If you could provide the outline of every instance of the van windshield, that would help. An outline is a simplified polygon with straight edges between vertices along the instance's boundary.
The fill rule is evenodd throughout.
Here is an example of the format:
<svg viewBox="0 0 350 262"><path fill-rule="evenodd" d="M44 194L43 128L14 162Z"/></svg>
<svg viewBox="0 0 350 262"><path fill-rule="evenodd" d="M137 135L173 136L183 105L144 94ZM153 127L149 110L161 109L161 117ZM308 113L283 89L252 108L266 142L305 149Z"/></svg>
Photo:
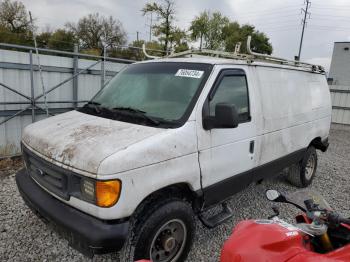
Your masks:
<svg viewBox="0 0 350 262"><path fill-rule="evenodd" d="M141 118L141 124L147 123L154 124L161 122L175 122L179 123L183 118L188 118L193 106L201 90L201 87L205 82L211 69L211 65L194 63L160 62L155 63L133 64L115 76L89 103L90 107L95 107L96 111L102 117L106 117L115 115L117 120L119 115L128 115L129 122L135 122L135 119ZM106 109L110 113L103 114ZM116 114L110 114L112 110Z"/></svg>

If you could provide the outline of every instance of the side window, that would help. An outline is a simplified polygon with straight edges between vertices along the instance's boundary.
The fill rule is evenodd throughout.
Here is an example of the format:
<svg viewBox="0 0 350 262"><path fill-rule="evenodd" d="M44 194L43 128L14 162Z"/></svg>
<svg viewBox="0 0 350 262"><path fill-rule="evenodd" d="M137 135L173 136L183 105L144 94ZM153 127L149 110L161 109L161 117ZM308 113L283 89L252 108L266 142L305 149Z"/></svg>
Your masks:
<svg viewBox="0 0 350 262"><path fill-rule="evenodd" d="M209 102L209 110L210 116L215 116L215 108L216 104L221 103L225 103L234 104L238 111L241 123L242 122L250 120L249 105L248 90L246 78L244 75L227 75L222 78L216 90L213 98Z"/></svg>

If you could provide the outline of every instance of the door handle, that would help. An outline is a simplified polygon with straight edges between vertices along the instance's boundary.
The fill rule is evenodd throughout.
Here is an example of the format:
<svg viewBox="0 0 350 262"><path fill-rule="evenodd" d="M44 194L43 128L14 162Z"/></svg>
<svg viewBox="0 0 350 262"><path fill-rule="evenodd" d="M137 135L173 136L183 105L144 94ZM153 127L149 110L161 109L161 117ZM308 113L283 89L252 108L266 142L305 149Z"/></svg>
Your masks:
<svg viewBox="0 0 350 262"><path fill-rule="evenodd" d="M251 155L252 154L254 153L254 145L255 145L254 141L250 141L249 151Z"/></svg>

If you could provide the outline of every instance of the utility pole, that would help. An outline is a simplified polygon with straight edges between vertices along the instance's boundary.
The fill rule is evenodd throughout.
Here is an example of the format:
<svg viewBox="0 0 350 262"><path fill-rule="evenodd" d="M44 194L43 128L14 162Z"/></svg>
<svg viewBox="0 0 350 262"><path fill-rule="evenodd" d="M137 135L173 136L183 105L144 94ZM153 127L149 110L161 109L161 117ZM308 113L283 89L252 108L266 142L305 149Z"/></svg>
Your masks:
<svg viewBox="0 0 350 262"><path fill-rule="evenodd" d="M301 52L302 46L304 35L305 27L307 23L306 21L307 17L310 18L311 13L309 12L308 11L311 5L311 4L310 0L305 0L306 8L304 9L303 7L301 10L303 14L304 12L304 17L302 21L303 24L301 37L300 42L298 56L298 61L300 61Z"/></svg>
<svg viewBox="0 0 350 262"><path fill-rule="evenodd" d="M152 40L152 33L153 19L153 15L151 11L150 18L150 23L149 28L150 26L149 31L149 42L153 41Z"/></svg>
<svg viewBox="0 0 350 262"><path fill-rule="evenodd" d="M153 12L150 12L150 18L148 15L146 19L147 19L145 25L147 27L149 27L149 42L153 41L152 40L152 36L153 20Z"/></svg>
<svg viewBox="0 0 350 262"><path fill-rule="evenodd" d="M139 40L139 31L136 31L137 37L137 43Z"/></svg>

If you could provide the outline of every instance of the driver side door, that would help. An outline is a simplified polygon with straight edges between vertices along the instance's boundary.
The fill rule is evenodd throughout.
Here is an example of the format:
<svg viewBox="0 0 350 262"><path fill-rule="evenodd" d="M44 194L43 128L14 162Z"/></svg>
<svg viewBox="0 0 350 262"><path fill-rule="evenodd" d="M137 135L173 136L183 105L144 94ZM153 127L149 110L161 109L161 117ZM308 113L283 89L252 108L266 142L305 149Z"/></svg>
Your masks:
<svg viewBox="0 0 350 262"><path fill-rule="evenodd" d="M206 205L215 204L229 197L235 193L245 188L251 181L252 177L249 171L254 167L255 159L255 150L256 126L252 116L251 103L253 100L249 91L247 77L245 70L241 69L225 69L221 70L210 91L204 103L202 114L203 118L207 116L215 117L215 106L219 103L223 103L234 104L238 112L239 120L238 126L234 128L214 128L210 130L204 130L204 134L199 136L199 140L203 139L208 141L199 141L199 156L202 178L202 186Z"/></svg>

